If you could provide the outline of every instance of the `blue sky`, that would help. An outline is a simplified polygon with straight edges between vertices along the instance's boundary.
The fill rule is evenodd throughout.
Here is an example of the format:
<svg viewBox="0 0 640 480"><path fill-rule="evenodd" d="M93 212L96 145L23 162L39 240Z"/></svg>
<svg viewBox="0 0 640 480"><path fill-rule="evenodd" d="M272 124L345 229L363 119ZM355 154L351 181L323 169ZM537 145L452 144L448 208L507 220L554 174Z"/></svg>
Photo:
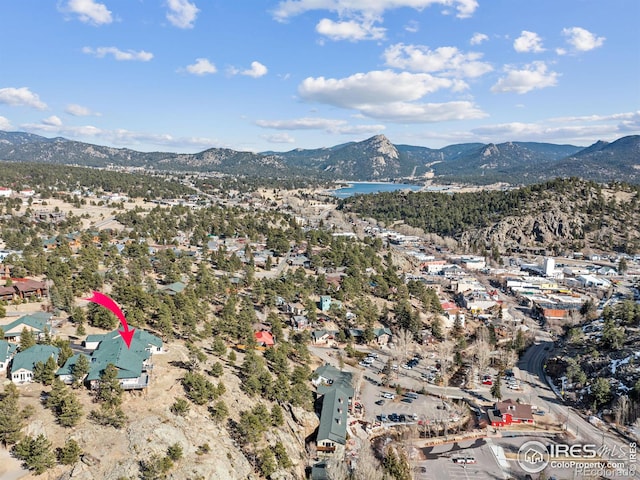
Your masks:
<svg viewBox="0 0 640 480"><path fill-rule="evenodd" d="M437 148L454 143L479 142L534 141L588 145L600 139L609 141L640 132L640 1L634 0L60 0L6 0L0 3L0 28L5 43L0 51L0 130L22 131L144 151L197 152L213 146L255 151L324 147L384 134L393 142Z"/></svg>

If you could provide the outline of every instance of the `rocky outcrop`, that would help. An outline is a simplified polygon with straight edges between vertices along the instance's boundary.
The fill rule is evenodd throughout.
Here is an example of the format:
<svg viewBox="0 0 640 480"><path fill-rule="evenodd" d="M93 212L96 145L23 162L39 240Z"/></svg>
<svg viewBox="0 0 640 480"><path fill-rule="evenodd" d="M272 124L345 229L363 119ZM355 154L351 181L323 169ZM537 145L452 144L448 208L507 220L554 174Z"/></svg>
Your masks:
<svg viewBox="0 0 640 480"><path fill-rule="evenodd" d="M554 244L567 246L576 241L583 241L585 237L585 219L583 215L570 215L559 210L552 210L535 215L525 215L521 217L507 217L491 226L476 230L464 232L461 236L459 244L463 248L469 248L473 246L494 245L501 251L520 248L548 247Z"/></svg>

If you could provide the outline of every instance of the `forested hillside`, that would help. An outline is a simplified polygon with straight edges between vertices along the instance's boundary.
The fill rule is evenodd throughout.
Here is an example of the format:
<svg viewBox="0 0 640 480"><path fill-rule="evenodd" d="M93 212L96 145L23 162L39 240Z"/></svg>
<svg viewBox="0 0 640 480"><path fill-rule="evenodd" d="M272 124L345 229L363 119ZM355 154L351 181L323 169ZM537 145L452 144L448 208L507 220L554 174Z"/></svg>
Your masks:
<svg viewBox="0 0 640 480"><path fill-rule="evenodd" d="M572 178L559 179L506 191L484 191L468 193L402 192L387 192L374 195L355 196L341 201L339 208L373 218L388 225L400 221L428 232L457 239L465 246L478 249L494 246L506 251L529 247L566 248L593 247L633 252L640 251L638 199L640 187L618 183L605 185Z"/></svg>

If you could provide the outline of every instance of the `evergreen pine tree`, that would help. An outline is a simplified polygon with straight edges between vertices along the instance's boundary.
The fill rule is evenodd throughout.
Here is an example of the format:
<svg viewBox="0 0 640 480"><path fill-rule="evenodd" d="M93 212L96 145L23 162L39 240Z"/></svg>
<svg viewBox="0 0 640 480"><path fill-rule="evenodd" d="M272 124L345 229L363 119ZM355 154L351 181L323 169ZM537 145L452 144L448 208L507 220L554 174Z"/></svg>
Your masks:
<svg viewBox="0 0 640 480"><path fill-rule="evenodd" d="M107 366L100 376L96 396L97 400L103 404L107 408L113 408L118 407L121 403L123 390L117 377L117 368L112 364L108 364Z"/></svg>
<svg viewBox="0 0 640 480"><path fill-rule="evenodd" d="M72 465L76 463L79 459L82 452L81 448L75 440L69 439L62 448L58 449L58 460L61 464L66 465Z"/></svg>
<svg viewBox="0 0 640 480"><path fill-rule="evenodd" d="M20 340L20 351L23 351L32 346L36 345L36 340L34 335L32 331L25 326L21 331Z"/></svg>
<svg viewBox="0 0 640 480"><path fill-rule="evenodd" d="M23 461L26 468L32 471L37 475L43 474L46 470L55 466L56 460L55 456L52 450L52 444L42 433L35 438L27 436L13 447L12 452L16 457Z"/></svg>
<svg viewBox="0 0 640 480"><path fill-rule="evenodd" d="M80 354L76 362L72 367L72 372L73 380L74 384L79 384L83 381L85 377L89 372L90 368L90 364L88 359L84 354Z"/></svg>
<svg viewBox="0 0 640 480"><path fill-rule="evenodd" d="M12 445L19 441L21 437L21 430L23 425L23 421L21 417L18 402L19 394L17 388L13 383L9 383L5 390L3 398L0 401L0 442L7 446Z"/></svg>

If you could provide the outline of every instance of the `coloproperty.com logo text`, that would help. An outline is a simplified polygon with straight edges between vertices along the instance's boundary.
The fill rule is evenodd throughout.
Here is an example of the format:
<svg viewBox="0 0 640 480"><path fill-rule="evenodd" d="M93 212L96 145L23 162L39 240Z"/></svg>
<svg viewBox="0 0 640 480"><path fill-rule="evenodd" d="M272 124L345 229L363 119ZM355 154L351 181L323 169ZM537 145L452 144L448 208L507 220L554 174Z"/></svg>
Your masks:
<svg viewBox="0 0 640 480"><path fill-rule="evenodd" d="M538 441L528 441L521 446L518 452L517 460L521 469L528 473L540 473L548 467L552 469L567 469L582 477L610 477L629 478L636 476L637 466L637 444L631 441L628 445L611 447L605 444L599 447L593 444L565 444L559 443L546 445Z"/></svg>

